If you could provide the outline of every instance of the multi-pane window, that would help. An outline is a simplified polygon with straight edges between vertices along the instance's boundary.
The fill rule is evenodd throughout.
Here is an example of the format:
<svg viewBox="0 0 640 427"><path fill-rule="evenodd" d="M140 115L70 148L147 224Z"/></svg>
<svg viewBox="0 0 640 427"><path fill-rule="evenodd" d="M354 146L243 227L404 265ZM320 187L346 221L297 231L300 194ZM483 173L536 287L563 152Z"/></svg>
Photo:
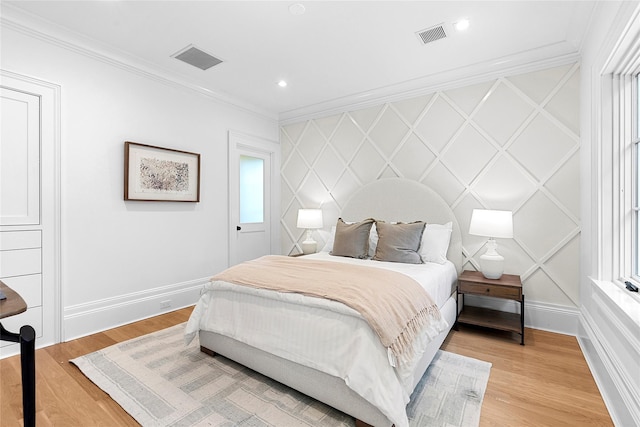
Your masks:
<svg viewBox="0 0 640 427"><path fill-rule="evenodd" d="M632 133L634 151L635 153L634 157L635 163L634 167L635 173L635 186L633 206L634 206L634 222L633 226L634 234L634 257L633 276L636 281L640 281L640 74L637 74L633 80L634 87L633 94Z"/></svg>

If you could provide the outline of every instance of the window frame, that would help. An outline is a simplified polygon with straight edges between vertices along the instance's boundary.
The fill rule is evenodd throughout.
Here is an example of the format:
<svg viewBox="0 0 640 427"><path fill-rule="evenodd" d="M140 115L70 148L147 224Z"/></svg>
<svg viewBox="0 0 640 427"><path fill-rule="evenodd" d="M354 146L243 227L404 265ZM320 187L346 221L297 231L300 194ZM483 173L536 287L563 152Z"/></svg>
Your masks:
<svg viewBox="0 0 640 427"><path fill-rule="evenodd" d="M612 192L610 197L604 197L614 203L611 215L613 252L610 265L606 262L602 265L605 269L600 272L609 271L613 283L624 290L627 281L640 287L640 150L638 94L640 78L640 56L631 61L625 61L625 68L614 70L609 76L611 87L610 109L612 154ZM625 290L624 294L640 303L640 295ZM600 248L606 251L606 244Z"/></svg>
<svg viewBox="0 0 640 427"><path fill-rule="evenodd" d="M638 101L640 65L640 24L635 19L625 31L600 71L600 117L597 126L600 134L599 141L598 181L593 183L597 186L597 265L594 278L613 283L623 294L640 304L640 294L625 290L625 281L631 281L640 287L640 158L640 144L636 145L640 125Z"/></svg>
<svg viewBox="0 0 640 427"><path fill-rule="evenodd" d="M631 122L631 142L633 149L633 161L634 179L632 183L633 205L633 222L632 226L633 246L633 263L630 278L636 285L640 284L640 72L637 72L632 80L631 101L632 118Z"/></svg>

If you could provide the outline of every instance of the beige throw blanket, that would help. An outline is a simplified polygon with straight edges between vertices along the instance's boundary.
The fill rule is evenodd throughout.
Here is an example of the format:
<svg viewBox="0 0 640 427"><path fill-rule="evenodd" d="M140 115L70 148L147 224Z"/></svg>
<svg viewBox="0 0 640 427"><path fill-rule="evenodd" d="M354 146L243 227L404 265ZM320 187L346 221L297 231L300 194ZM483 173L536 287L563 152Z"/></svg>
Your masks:
<svg viewBox="0 0 640 427"><path fill-rule="evenodd" d="M384 269L326 261L270 255L236 265L213 277L211 281L222 281L281 292L301 293L308 296L325 298L343 303L359 312L377 334L383 346L390 349L400 364L408 363L413 358L412 341L432 319L440 320L440 313L437 306L427 292L413 279L400 273Z"/></svg>

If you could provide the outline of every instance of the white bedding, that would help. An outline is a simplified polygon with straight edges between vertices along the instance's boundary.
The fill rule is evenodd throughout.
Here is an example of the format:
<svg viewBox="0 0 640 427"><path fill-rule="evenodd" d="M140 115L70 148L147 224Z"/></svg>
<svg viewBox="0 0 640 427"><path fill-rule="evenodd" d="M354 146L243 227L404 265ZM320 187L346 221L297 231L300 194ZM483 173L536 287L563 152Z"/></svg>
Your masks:
<svg viewBox="0 0 640 427"><path fill-rule="evenodd" d="M408 426L405 408L413 387L413 364L394 368L395 363L365 320L354 310L338 302L288 293L281 293L220 282L212 282L206 285L202 295L187 325L185 338L189 341L201 330L219 333L283 358L343 379L350 388L378 408L398 427ZM415 265L336 257L323 252L309 256L316 259L365 265L369 264L379 268L386 268L406 274L421 283L440 307L451 295L452 283L457 279L456 268L449 262L442 265L433 263ZM443 321L416 343L416 363L433 336L449 327Z"/></svg>
<svg viewBox="0 0 640 427"><path fill-rule="evenodd" d="M370 265L379 268L383 268L402 273L412 278L422 285L439 307L441 307L451 295L453 289L451 285L457 281L457 272L453 263L447 260L444 264L435 263L413 264L375 261L368 259L357 259L353 258L332 256L327 251L304 256L313 259L362 265Z"/></svg>

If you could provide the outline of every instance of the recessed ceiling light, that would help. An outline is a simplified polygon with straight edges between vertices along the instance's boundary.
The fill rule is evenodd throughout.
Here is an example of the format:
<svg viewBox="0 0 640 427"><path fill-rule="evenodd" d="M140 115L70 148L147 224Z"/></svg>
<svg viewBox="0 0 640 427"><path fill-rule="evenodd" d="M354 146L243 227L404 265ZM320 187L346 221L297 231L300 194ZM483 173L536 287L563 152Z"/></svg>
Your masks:
<svg viewBox="0 0 640 427"><path fill-rule="evenodd" d="M280 80L277 84L279 85L277 86L283 87L283 88L287 86L287 82L283 80Z"/></svg>
<svg viewBox="0 0 640 427"><path fill-rule="evenodd" d="M304 14L306 9L304 5L300 3L296 3L289 6L289 11L292 15L297 16L302 15Z"/></svg>
<svg viewBox="0 0 640 427"><path fill-rule="evenodd" d="M463 31L469 28L470 23L468 19L462 19L453 24L455 28L458 31Z"/></svg>

